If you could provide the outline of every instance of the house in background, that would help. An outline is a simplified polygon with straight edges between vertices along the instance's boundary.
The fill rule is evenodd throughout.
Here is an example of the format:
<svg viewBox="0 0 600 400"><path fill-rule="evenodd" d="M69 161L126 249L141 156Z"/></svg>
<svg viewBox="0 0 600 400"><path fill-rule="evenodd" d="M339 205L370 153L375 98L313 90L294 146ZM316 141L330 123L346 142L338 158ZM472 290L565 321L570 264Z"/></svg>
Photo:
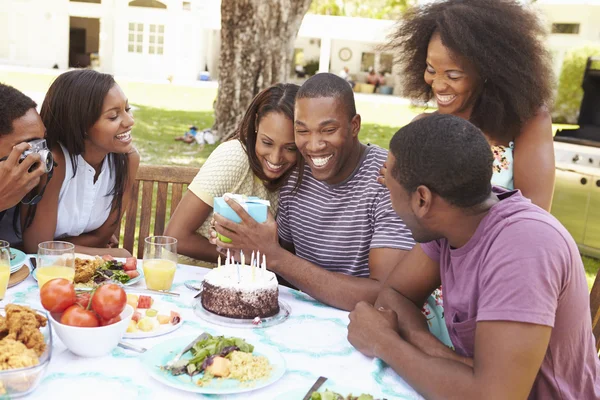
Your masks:
<svg viewBox="0 0 600 400"><path fill-rule="evenodd" d="M91 67L110 74L138 79L192 81L209 77L217 79L220 42L220 0L0 0L0 64L47 68ZM304 19L295 43L295 63L320 71L338 73L346 66L357 81L363 80L369 68L390 74L393 68L393 55L377 50L385 42L394 25L395 21L314 15L307 14ZM591 43L600 46L600 0L538 0L534 5L543 14L550 32L548 46L553 55L554 69L558 74L566 50ZM398 74L394 73L391 79L386 84L395 86L399 84Z"/></svg>

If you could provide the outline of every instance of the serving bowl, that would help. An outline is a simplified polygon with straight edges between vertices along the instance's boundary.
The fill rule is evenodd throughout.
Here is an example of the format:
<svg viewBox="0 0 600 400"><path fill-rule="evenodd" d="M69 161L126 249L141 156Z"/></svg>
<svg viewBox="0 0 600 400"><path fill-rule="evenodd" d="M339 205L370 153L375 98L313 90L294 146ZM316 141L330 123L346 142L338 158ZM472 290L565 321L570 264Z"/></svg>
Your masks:
<svg viewBox="0 0 600 400"><path fill-rule="evenodd" d="M0 371L0 399L6 398L10 399L19 398L31 394L38 386L44 376L51 359L53 342L52 335L52 329L49 322L46 326L39 329L44 336L46 346L46 350L39 359L39 364L34 366L23 368ZM34 310L48 319L49 315L44 311ZM5 308L0 308L0 315L5 316Z"/></svg>
<svg viewBox="0 0 600 400"><path fill-rule="evenodd" d="M125 333L134 311L130 305L126 305L124 310L120 313L121 321L110 325L97 327L78 327L62 324L51 315L49 317L53 329L65 346L73 353L81 357L99 357L110 353L118 344Z"/></svg>

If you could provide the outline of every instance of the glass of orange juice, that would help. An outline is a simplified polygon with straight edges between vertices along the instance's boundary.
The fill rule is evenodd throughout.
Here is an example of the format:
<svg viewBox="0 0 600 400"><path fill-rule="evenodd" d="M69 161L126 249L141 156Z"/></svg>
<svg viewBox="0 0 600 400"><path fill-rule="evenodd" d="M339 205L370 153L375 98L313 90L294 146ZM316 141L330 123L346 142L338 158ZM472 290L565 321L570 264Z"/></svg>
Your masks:
<svg viewBox="0 0 600 400"><path fill-rule="evenodd" d="M143 270L147 288L155 290L170 290L172 285L177 265L177 239L166 236L152 236L145 239L144 251Z"/></svg>
<svg viewBox="0 0 600 400"><path fill-rule="evenodd" d="M61 241L48 241L43 242L38 245L36 277L40 288L48 281L57 278L64 278L73 282L75 274L74 259L74 245L70 243Z"/></svg>
<svg viewBox="0 0 600 400"><path fill-rule="evenodd" d="M0 240L0 300L3 300L8 286L10 275L10 245L8 242Z"/></svg>

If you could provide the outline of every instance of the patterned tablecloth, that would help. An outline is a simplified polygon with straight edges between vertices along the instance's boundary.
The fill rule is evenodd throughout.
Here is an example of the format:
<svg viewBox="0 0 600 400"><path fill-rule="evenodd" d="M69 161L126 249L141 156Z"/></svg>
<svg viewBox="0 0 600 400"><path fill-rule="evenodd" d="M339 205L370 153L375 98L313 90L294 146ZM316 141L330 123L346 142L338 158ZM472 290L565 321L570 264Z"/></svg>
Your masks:
<svg viewBox="0 0 600 400"><path fill-rule="evenodd" d="M287 369L284 376L273 384L264 388L236 395L206 395L190 393L168 387L151 378L141 366L138 353L117 347L110 355L98 358L81 358L69 352L55 334L52 359L45 377L39 387L28 399L142 399L183 399L187 398L204 399L301 399L319 376L324 376L337 387L346 388L354 393L358 391L372 394L387 399L422 399L419 395L383 363L366 357L354 349L347 340L348 313L327 306L300 292L280 286L280 299L288 303L292 310L289 319L278 325L266 328L246 329L224 327L206 322L194 313L193 306L195 293L184 286L184 282L202 280L208 269L179 264L172 290L181 293L180 297L152 295L162 301L174 303L181 311L185 323L181 328L167 335L146 339L126 340L133 344L147 348L175 337L185 337L205 331L211 334L242 337L251 343L272 346L278 349L286 361ZM23 283L9 289L0 307L8 303L26 304L36 308L41 308L38 285L30 275ZM142 281L135 284L142 289L146 284Z"/></svg>

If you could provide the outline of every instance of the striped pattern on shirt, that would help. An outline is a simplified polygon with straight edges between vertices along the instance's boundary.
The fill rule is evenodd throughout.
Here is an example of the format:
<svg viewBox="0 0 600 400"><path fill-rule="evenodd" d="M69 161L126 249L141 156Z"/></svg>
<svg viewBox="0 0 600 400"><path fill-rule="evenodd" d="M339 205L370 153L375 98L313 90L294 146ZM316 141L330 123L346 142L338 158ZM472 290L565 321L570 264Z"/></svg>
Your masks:
<svg viewBox="0 0 600 400"><path fill-rule="evenodd" d="M297 256L333 272L338 272L359 277L369 277L369 251L375 248L390 248L404 250L410 250L415 244L410 231L392 209L389 190L376 181L380 170L387 157L387 151L371 144L366 150L360 165L347 180L337 185L329 185L314 178L308 165L305 166L302 184L296 193L291 194L298 176L296 171L281 190L279 213L277 218L279 238L293 244Z"/></svg>

